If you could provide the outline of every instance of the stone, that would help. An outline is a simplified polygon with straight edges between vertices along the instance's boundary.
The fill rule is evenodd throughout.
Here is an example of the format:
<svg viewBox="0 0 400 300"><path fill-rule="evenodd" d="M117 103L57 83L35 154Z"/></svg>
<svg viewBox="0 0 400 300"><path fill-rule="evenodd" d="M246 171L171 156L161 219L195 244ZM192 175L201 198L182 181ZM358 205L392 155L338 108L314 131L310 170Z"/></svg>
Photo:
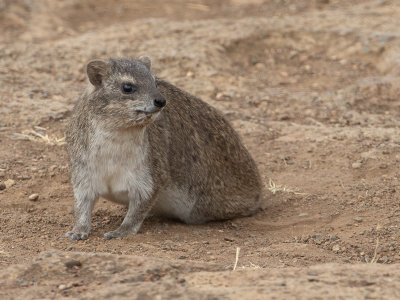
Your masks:
<svg viewBox="0 0 400 300"><path fill-rule="evenodd" d="M9 179L4 182L4 183L7 189L8 188L9 188L13 186L14 184L15 186L15 181L11 179Z"/></svg>
<svg viewBox="0 0 400 300"><path fill-rule="evenodd" d="M33 194L31 194L28 199L31 201L37 201L39 198L39 194L35 193Z"/></svg>

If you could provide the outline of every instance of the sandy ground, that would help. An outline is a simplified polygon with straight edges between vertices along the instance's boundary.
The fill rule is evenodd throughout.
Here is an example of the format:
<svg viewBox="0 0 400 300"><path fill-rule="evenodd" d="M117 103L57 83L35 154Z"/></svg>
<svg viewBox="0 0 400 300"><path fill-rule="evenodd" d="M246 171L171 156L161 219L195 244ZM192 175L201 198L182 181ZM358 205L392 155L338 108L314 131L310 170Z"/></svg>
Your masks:
<svg viewBox="0 0 400 300"><path fill-rule="evenodd" d="M399 227L400 101L400 5L399 1L285 0L163 1L159 0L133 1L49 1L0 0L0 298L5 299L23 299L98 298L108 297L136 299L192 298L196 299L237 298L379 299L400 297L400 234ZM74 242L63 237L73 224L73 197L63 139L66 121L79 93L86 86L85 63L91 58L115 56L138 56L143 54L152 56L155 74L200 97L223 112L241 136L257 162L265 186L264 209L252 217L191 227L171 220L148 218L138 235L116 240L103 240L103 233L117 228L126 212L126 208L100 200L93 215L93 230L89 240ZM232 272L238 248L237 268ZM38 199L30 200L31 194L38 194Z"/></svg>

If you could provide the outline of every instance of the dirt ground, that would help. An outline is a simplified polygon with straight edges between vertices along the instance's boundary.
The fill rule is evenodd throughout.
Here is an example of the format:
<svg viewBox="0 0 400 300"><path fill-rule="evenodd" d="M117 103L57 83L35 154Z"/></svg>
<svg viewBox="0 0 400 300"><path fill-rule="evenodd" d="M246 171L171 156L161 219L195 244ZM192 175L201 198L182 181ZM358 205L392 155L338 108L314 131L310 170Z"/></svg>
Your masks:
<svg viewBox="0 0 400 300"><path fill-rule="evenodd" d="M400 200L400 101L400 4L397 0L356 1L334 0L195 0L191 1L173 0L120 0L52 1L0 0L0 298L5 299L111 298L116 299L243 299L297 299L365 299L400 298ZM137 56L144 54L152 56L155 74L200 97L223 112L241 136L257 163L264 183L264 209L252 217L193 226L154 217L147 219L138 235L116 240L103 240L103 233L119 227L127 208L101 200L94 210L92 234L87 241L73 242L63 236L73 225L73 197L63 139L66 122L79 93L86 86L85 63L94 57Z"/></svg>

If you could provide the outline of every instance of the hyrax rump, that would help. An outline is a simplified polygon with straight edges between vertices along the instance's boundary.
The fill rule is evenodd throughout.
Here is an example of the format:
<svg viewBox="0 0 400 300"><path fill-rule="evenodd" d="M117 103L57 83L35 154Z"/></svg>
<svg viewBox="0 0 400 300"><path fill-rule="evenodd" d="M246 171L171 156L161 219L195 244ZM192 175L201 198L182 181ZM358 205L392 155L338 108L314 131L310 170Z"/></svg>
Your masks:
<svg viewBox="0 0 400 300"><path fill-rule="evenodd" d="M147 215L154 214L178 219L190 224L251 215L260 208L261 194L261 181L256 165L235 131L218 111L204 102L169 83L153 76L150 70L151 62L147 56L136 59L126 58L90 61L87 66L87 73L90 83L75 106L66 134L74 194L76 199L75 214L75 227L66 235L74 240L86 239L91 229L91 215L94 204L99 197L127 205L128 211L120 227L116 230L105 234L106 239L136 234Z"/></svg>

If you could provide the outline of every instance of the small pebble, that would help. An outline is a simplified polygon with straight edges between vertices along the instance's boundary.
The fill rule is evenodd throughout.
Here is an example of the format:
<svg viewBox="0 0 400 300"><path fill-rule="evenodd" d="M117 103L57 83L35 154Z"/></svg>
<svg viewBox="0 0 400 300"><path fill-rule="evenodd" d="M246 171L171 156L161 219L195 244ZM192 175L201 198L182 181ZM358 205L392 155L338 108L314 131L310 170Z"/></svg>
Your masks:
<svg viewBox="0 0 400 300"><path fill-rule="evenodd" d="M0 190L2 190L6 189L6 186L4 182L0 182Z"/></svg>
<svg viewBox="0 0 400 300"><path fill-rule="evenodd" d="M216 99L219 100L223 98L224 96L225 95L221 92L220 92L216 94Z"/></svg>
<svg viewBox="0 0 400 300"><path fill-rule="evenodd" d="M337 235L335 234L334 234L330 236L330 240L334 241L335 240L339 239Z"/></svg>
<svg viewBox="0 0 400 300"><path fill-rule="evenodd" d="M74 260L72 260L67 262L66 261L65 266L70 269L71 268L77 267L81 267L82 265L80 261Z"/></svg>
<svg viewBox="0 0 400 300"><path fill-rule="evenodd" d="M357 222L360 223L364 220L360 217L355 217L357 218L353 218L355 219L353 220Z"/></svg>
<svg viewBox="0 0 400 300"><path fill-rule="evenodd" d="M237 229L239 226L235 223L232 222L230 225L234 228Z"/></svg>
<svg viewBox="0 0 400 300"><path fill-rule="evenodd" d="M234 242L234 239L228 237L224 237L224 239L225 241Z"/></svg>
<svg viewBox="0 0 400 300"><path fill-rule="evenodd" d="M301 213L297 216L302 217L307 217L308 215L308 213Z"/></svg>
<svg viewBox="0 0 400 300"><path fill-rule="evenodd" d="M8 188L12 187L15 183L15 181L11 179L9 179L4 182L4 183L6 187L7 188Z"/></svg>
<svg viewBox="0 0 400 300"><path fill-rule="evenodd" d="M284 71L279 74L283 77L287 77L290 75L286 72Z"/></svg>
<svg viewBox="0 0 400 300"><path fill-rule="evenodd" d="M305 55L301 55L303 56L299 56L301 57L299 58L301 62L305 62L308 58L309 57Z"/></svg>
<svg viewBox="0 0 400 300"><path fill-rule="evenodd" d="M389 260L387 256L383 256L382 258L379 258L379 261L385 263L387 263Z"/></svg>
<svg viewBox="0 0 400 300"><path fill-rule="evenodd" d="M340 246L339 245L335 245L332 247L332 251L337 252L340 250Z"/></svg>
<svg viewBox="0 0 400 300"><path fill-rule="evenodd" d="M356 162L352 164L352 168L355 169L359 169L361 167L361 163L360 162Z"/></svg>
<svg viewBox="0 0 400 300"><path fill-rule="evenodd" d="M31 194L28 199L31 201L37 201L39 198L39 194L38 194L34 193L36 194Z"/></svg>

